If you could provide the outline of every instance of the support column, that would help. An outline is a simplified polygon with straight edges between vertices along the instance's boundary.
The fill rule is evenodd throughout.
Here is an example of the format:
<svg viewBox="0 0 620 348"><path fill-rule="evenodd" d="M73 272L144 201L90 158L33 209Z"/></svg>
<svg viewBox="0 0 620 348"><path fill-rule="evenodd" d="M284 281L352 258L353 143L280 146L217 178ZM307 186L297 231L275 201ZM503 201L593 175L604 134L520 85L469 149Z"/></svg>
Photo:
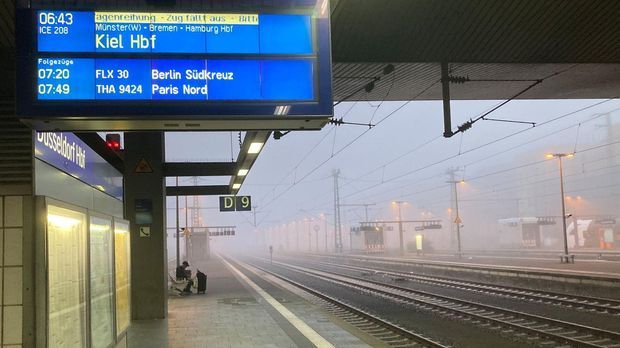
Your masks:
<svg viewBox="0 0 620 348"><path fill-rule="evenodd" d="M165 191L165 178L163 173L164 153L164 132L132 132L125 134L124 140L125 148L125 216L131 223L131 277L132 319L136 320L155 319L165 318L167 314L167 273ZM149 229L140 233L140 227Z"/></svg>
<svg viewBox="0 0 620 348"><path fill-rule="evenodd" d="M441 72L442 94L443 102L444 124L444 133L443 135L446 139L451 137L455 134L452 132L451 119L450 101L451 103L450 94L449 69L448 62L441 62Z"/></svg>

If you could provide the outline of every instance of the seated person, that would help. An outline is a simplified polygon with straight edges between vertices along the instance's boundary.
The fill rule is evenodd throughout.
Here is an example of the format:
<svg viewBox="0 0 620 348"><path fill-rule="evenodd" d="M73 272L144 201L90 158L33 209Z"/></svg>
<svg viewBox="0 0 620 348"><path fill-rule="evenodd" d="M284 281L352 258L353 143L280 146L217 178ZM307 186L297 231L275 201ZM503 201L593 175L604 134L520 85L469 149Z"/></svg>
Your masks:
<svg viewBox="0 0 620 348"><path fill-rule="evenodd" d="M176 268L176 276L177 280L186 280L188 281L186 286L182 292L186 292L191 293L191 288L193 285L193 281L191 278L191 272L192 271L187 268L191 265L186 261L182 261L184 262Z"/></svg>

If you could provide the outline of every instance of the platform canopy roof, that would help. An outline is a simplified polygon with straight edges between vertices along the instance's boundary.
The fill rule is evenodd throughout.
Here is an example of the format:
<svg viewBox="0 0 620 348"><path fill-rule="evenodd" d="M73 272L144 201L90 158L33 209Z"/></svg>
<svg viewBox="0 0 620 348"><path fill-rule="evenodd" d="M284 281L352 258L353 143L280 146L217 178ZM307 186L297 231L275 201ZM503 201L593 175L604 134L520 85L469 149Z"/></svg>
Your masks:
<svg viewBox="0 0 620 348"><path fill-rule="evenodd" d="M509 1L487 0L331 0L334 89L335 99L341 100L379 75L386 64L391 63L397 68L393 73L381 79L370 93L361 90L349 100L432 100L441 99L440 62L448 62L452 76L468 78L475 81L452 85L452 99L507 99L531 84L531 80L544 80L520 98L546 99L565 98L569 99L618 97L620 86L620 0L527 0ZM14 21L14 5L116 8L151 10L148 0L0 0L0 60L3 77L11 63L15 44ZM173 9L188 11L218 9L218 0L177 0ZM275 0L228 0L240 9ZM11 82L0 85L0 96L10 97L14 93Z"/></svg>

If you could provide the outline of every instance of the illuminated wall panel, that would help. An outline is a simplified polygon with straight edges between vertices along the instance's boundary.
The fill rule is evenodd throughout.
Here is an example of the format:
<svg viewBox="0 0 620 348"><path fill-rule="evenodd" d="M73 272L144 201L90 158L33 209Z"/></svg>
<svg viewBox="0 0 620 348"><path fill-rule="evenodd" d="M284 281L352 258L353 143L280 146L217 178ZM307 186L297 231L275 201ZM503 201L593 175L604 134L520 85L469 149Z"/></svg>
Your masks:
<svg viewBox="0 0 620 348"><path fill-rule="evenodd" d="M131 304L130 293L130 246L129 225L116 221L114 234L115 238L115 254L116 288L116 310L117 332L121 333L128 328L130 321L130 308Z"/></svg>
<svg viewBox="0 0 620 348"><path fill-rule="evenodd" d="M47 293L48 307L48 347L83 347L87 345L87 297L86 246L86 219L85 214L54 206L49 204L47 215L47 233L48 289Z"/></svg>
<svg viewBox="0 0 620 348"><path fill-rule="evenodd" d="M114 313L113 290L114 288L112 222L110 219L104 219L91 216L89 229L90 233L90 286L91 308L91 337L92 347L96 348L101 347L107 347L114 342Z"/></svg>

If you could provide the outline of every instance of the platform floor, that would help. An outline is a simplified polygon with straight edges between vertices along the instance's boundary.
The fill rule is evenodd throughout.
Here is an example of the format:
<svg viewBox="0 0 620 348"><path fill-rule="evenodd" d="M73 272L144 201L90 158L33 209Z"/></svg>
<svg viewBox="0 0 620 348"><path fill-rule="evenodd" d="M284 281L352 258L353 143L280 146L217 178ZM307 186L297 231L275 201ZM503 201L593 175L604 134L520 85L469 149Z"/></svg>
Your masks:
<svg viewBox="0 0 620 348"><path fill-rule="evenodd" d="M297 295L262 278L238 265L230 264L243 274L232 270L220 257L215 257L206 264L197 267L208 274L207 295L171 296L168 302L168 318L163 320L133 321L128 334L128 347L207 347L211 348L230 347L365 347L371 346L363 341L372 343L372 339L353 335L354 330L341 325L337 319ZM272 297L272 304L267 300L264 293ZM298 320L291 319L287 312Z"/></svg>

